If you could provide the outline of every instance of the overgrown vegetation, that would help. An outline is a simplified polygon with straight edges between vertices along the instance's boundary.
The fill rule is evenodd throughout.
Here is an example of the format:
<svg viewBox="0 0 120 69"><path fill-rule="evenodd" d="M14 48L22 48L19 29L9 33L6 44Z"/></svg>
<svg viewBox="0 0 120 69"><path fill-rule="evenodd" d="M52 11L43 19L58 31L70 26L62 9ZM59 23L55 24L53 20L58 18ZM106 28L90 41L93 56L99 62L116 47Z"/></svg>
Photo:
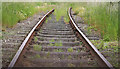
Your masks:
<svg viewBox="0 0 120 69"><path fill-rule="evenodd" d="M83 17L86 22L87 23L89 24L87 25L91 25L95 30L99 32L104 40L105 41L111 41L118 40L117 37L118 39L117 35L118 37L118 4L116 3L111 3L107 2L109 3L98 3L92 4L94 3L87 4L89 5L85 7L84 17L83 15Z"/></svg>
<svg viewBox="0 0 120 69"><path fill-rule="evenodd" d="M19 3L17 2L5 2L3 3L2 4L2 25L4 30L6 27L12 27L18 22L21 20L23 20L29 17L30 16L31 16L36 13L39 12L49 10L53 7L47 6L47 3L40 3L42 2L38 3L32 3L22 2L24 3L20 2Z"/></svg>
<svg viewBox="0 0 120 69"><path fill-rule="evenodd" d="M113 42L114 41L110 42L105 42L102 40L91 40L91 42L98 48L96 49L100 49L99 50L102 54L107 55L111 60L108 59L108 60L113 66L118 67L119 66L118 63L118 57L119 59L118 54L119 51L117 50L119 49L118 42L117 41ZM107 52L109 54L106 54ZM105 53L105 54L104 54L104 53Z"/></svg>
<svg viewBox="0 0 120 69"><path fill-rule="evenodd" d="M6 3L6 2L2 4L2 21L3 25L2 23L3 27L12 27L14 25L20 20L26 19L28 17L34 14L37 10L35 8L34 4L26 3L20 3L14 2L16 3L12 2Z"/></svg>
<svg viewBox="0 0 120 69"><path fill-rule="evenodd" d="M91 40L91 42L98 48L96 49L103 50L108 49L112 49L111 53L112 52L118 52L118 42L117 41L113 42L105 42L102 40Z"/></svg>
<svg viewBox="0 0 120 69"><path fill-rule="evenodd" d="M30 3L25 3L9 2L10 3L4 2L6 3L2 3L2 21L3 25L2 23L3 28L7 27L11 27L15 25L15 24L21 20L25 19L30 16L31 16L36 13L42 11L48 11L54 8L55 8L55 10L53 14L55 14L57 20L58 20L62 17L60 16L64 16L64 20L67 24L69 21L68 14L67 14L69 7L72 7L75 15L81 16L84 21L89 25L92 25L87 29L91 29L91 28L96 30L97 32L101 34L101 35L105 42L106 41L110 41L119 40L117 39L118 37L118 9L117 11L118 7L118 4L116 2L112 3L108 2L98 3L90 3L86 2L71 3L63 2L65 3L55 2L51 2L45 3L47 2Z"/></svg>

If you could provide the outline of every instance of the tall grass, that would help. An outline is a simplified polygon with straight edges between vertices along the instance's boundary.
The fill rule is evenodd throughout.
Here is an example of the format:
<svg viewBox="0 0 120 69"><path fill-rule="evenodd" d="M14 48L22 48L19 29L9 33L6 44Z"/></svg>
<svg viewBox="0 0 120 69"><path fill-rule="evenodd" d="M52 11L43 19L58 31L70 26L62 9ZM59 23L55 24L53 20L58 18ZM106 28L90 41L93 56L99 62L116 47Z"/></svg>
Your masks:
<svg viewBox="0 0 120 69"><path fill-rule="evenodd" d="M117 37L118 33L118 9L117 11L118 7L117 3L113 3L113 5L112 5L109 3L99 3L97 4L93 6L94 5L89 5L84 8L86 8L85 13L84 19L88 22L87 23L95 27L100 32L102 37L105 41L118 40L117 38L119 37Z"/></svg>
<svg viewBox="0 0 120 69"><path fill-rule="evenodd" d="M8 3L4 2L3 4L2 2L2 23L3 27L11 27L15 25L18 21L26 18L32 15L36 12L36 8L33 8L36 6L34 4L26 3L19 3L15 2L14 4L14 2L10 2Z"/></svg>
<svg viewBox="0 0 120 69"><path fill-rule="evenodd" d="M61 2L59 3L55 3L56 7L55 8L55 12L54 13L56 16L57 22L61 17L62 15L64 17L64 21L65 23L69 23L68 10L70 7L73 7L73 11L74 10L78 8L80 8L81 5L85 3L69 3L65 2ZM77 11L78 11L78 10L77 9ZM80 11L79 10L79 12L80 12Z"/></svg>
<svg viewBox="0 0 120 69"><path fill-rule="evenodd" d="M57 3L56 7L54 8L56 9L54 13L56 16L57 21L62 17L60 16L64 16L64 20L67 24L69 21L69 19L67 13L69 7L68 3Z"/></svg>
<svg viewBox="0 0 120 69"><path fill-rule="evenodd" d="M79 16L81 16L87 24L93 26L94 29L95 27L100 34L101 34L102 38L106 41L113 40L117 40L118 28L118 12L117 7L118 9L118 4L114 3L113 4L112 6L110 3L89 3L85 2L81 3L83 2L77 3L59 2L45 2L29 3L18 3L10 2L8 3L3 3L2 6L2 21L3 27L11 27L15 25L18 21L25 19L30 16L31 16L36 13L39 12L44 11L48 11L54 8L55 8L55 12L54 13L56 17L57 21L58 20L62 17L60 16L64 16L64 20L67 24L69 21L68 14L67 14L69 7L72 7L74 12Z"/></svg>
<svg viewBox="0 0 120 69"><path fill-rule="evenodd" d="M26 3L22 2L24 3L10 2L4 2L2 5L2 24L3 24L2 26L6 28L7 27L12 27L19 21L25 19L30 16L31 16L36 13L39 12L44 11L48 11L54 8L55 8L55 12L54 13L56 17L57 21L58 20L62 17L60 16L64 16L64 20L67 24L69 21L69 19L67 14L68 10L68 9L71 5L71 3L64 3L50 2L44 2L30 3Z"/></svg>
<svg viewBox="0 0 120 69"><path fill-rule="evenodd" d="M28 18L28 17L33 15L34 14L38 12L46 11L51 9L55 6L47 6L52 4L51 3L39 2L36 3L32 2L33 3L25 2L21 3L23 2L3 2L2 5L2 27L4 28L8 27L12 27L17 24L18 21Z"/></svg>

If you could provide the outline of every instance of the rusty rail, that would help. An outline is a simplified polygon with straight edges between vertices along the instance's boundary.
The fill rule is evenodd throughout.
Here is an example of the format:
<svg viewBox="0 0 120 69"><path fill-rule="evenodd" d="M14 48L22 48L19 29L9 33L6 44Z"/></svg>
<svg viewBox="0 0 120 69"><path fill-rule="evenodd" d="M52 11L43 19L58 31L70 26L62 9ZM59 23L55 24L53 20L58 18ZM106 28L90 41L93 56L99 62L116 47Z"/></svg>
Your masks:
<svg viewBox="0 0 120 69"><path fill-rule="evenodd" d="M82 41L85 45L88 50L89 50L93 57L96 57L94 59L98 61L98 63L100 66L101 67L107 67L111 69L113 69L113 67L106 59L97 49L90 41L81 31L76 24L72 17L71 12L72 8L69 8L68 15L69 15L70 23L71 26L75 32L76 36L81 40L82 40Z"/></svg>
<svg viewBox="0 0 120 69"><path fill-rule="evenodd" d="M23 51L27 46L31 40L33 36L34 35L36 30L40 28L38 27L41 27L44 22L47 16L48 17L53 11L54 13L54 9L53 9L50 11L42 17L42 18L32 29L25 39L22 43L17 52L10 63L8 67L8 69L11 69L13 66L14 68L14 66L18 61L20 57L22 54L23 53L25 52Z"/></svg>

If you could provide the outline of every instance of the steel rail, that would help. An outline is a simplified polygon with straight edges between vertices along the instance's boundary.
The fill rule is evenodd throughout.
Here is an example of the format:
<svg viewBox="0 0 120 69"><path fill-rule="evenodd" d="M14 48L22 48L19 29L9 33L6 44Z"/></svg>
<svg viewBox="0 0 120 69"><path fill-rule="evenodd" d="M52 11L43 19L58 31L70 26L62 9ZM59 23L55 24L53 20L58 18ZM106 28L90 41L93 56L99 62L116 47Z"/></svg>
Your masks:
<svg viewBox="0 0 120 69"><path fill-rule="evenodd" d="M71 12L72 8L69 8L68 13L70 21L70 23L73 29L76 33L77 37L81 39L87 48L87 50L88 48L93 57L96 57L95 61L96 60L100 63L97 63L101 66L99 67L107 67L111 69L115 69L113 67L107 60L97 49L90 41L82 32L78 27L72 17Z"/></svg>
<svg viewBox="0 0 120 69"><path fill-rule="evenodd" d="M14 68L14 66L18 60L20 56L24 49L30 41L32 36L34 35L35 31L36 30L42 25L46 18L47 17L53 12L54 12L54 9L53 9L50 11L42 17L42 18L32 29L25 39L22 43L17 52L10 63L8 67L8 69L11 69L13 66Z"/></svg>

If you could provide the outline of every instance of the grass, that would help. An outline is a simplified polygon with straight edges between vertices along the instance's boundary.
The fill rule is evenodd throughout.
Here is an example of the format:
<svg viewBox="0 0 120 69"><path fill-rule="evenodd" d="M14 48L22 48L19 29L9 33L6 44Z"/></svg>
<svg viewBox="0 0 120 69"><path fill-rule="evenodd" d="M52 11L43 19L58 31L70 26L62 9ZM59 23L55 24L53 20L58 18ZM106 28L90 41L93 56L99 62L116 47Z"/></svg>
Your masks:
<svg viewBox="0 0 120 69"><path fill-rule="evenodd" d="M17 24L17 22L21 21L22 20L26 19L34 14L38 13L39 12L46 11L51 9L54 7L46 7L47 5L46 4L48 3L40 3L42 2L38 3L33 3L35 2L31 3L23 2L24 3L20 2L6 2L2 3L2 25L3 27L1 28L5 29L7 27L12 27ZM50 4L49 2L48 4ZM47 8L44 8L45 7Z"/></svg>
<svg viewBox="0 0 120 69"><path fill-rule="evenodd" d="M35 55L36 58L40 58L40 55L38 54Z"/></svg>
<svg viewBox="0 0 120 69"><path fill-rule="evenodd" d="M80 52L80 49L78 49L77 52Z"/></svg>
<svg viewBox="0 0 120 69"><path fill-rule="evenodd" d="M73 48L68 48L67 51L69 52L73 52Z"/></svg>
<svg viewBox="0 0 120 69"><path fill-rule="evenodd" d="M47 52L47 57L51 56L50 55L50 52Z"/></svg>
<svg viewBox="0 0 120 69"><path fill-rule="evenodd" d="M103 3L97 4L96 2L96 5L92 5L92 3L88 5L85 7L86 9L85 13L83 17L86 23L87 23L97 31L99 32L104 40L105 41L112 41L119 40L116 38L118 38L117 34L118 36L118 12L117 7L118 9L117 3L113 3L113 6L110 6L112 5L108 2L109 3Z"/></svg>
<svg viewBox="0 0 120 69"><path fill-rule="evenodd" d="M55 3L51 2L46 2L42 3L44 2L34 3L19 3L9 2L11 3L7 2L5 3L2 4L3 11L2 9L3 14L2 12L3 16L2 15L3 20L3 27L13 27L18 21L28 18L28 17L33 15L34 14L38 12L47 11L51 10L51 9L55 8L54 14L56 17L57 21L62 17L60 16L64 16L64 20L67 24L69 21L69 19L67 13L70 6L72 6L76 5L76 3L69 3L63 2L65 3L53 2ZM78 3L77 3L78 6L80 4Z"/></svg>
<svg viewBox="0 0 120 69"><path fill-rule="evenodd" d="M119 49L118 42L117 41L113 42L106 42L102 40L91 40L91 42L95 45L97 49L102 50L111 48L112 50L113 48L113 52L118 52L118 47Z"/></svg>
<svg viewBox="0 0 120 69"><path fill-rule="evenodd" d="M56 40L52 39L48 41L50 42L48 46L63 46L62 43L62 41L60 41L60 43L55 42L55 41ZM56 43L53 43L54 42Z"/></svg>
<svg viewBox="0 0 120 69"><path fill-rule="evenodd" d="M25 3L19 3L15 2L17 3L11 2L5 2L3 3L2 4L2 26L5 27L12 27L13 26L20 20L26 19L27 17L32 16L36 11L37 13L37 9L33 8L35 7L35 4Z"/></svg>
<svg viewBox="0 0 120 69"><path fill-rule="evenodd" d="M47 23L48 23L48 19L44 22Z"/></svg>
<svg viewBox="0 0 120 69"><path fill-rule="evenodd" d="M69 4L63 3L64 4L60 3L55 3L57 2L53 3L49 2L48 3L44 2L45 3L41 2L37 3L32 2L34 3L24 3L10 2L5 2L3 3L2 4L2 24L3 28L10 27L12 27L17 24L17 22L21 21L22 20L26 19L30 16L32 16L32 15L37 13L40 12L45 11L45 12L50 10L54 8L56 9L54 13L56 15L56 19L58 20L62 17L60 16L64 16L65 23L66 22L70 21L68 20L67 11L68 6L67 5ZM59 6L60 5L62 6Z"/></svg>
<svg viewBox="0 0 120 69"><path fill-rule="evenodd" d="M67 23L69 22L68 13L67 14L69 7L70 7L74 8L72 9L75 13L74 14L78 16L81 16L83 20L84 20L86 24L90 25L90 27L88 27L88 30L93 29L98 33L100 33L103 40L99 40L99 42L95 41L92 42L98 49L103 50L109 48L113 48L114 52L118 52L118 45L113 46L115 45L112 44L111 46L109 45L104 46L105 43L112 41L117 41L118 39L118 7L118 3L114 2L112 6L109 2L97 3L87 3L83 2L77 3L66 3L68 2L60 3L53 2L45 3L47 2L41 3L43 2L35 3L25 3L9 2L5 2L3 3L2 4L2 21L1 19L2 23L3 29L8 27L12 27L16 25L19 21L26 19L31 16L37 13L37 12L48 11L52 9L53 8L55 8L55 10L53 14L56 16L56 20L59 21L61 18L61 16L64 16L64 22ZM41 51L42 48L43 47L36 44L33 48L35 49L33 50ZM49 46L62 46L62 42L60 40L60 43L50 43ZM67 52L73 52L73 50L72 48L68 48ZM54 50L57 52L61 52L64 50ZM35 38L34 38L36 42L39 39ZM51 40L51 42L54 42L54 40ZM47 24L47 19L46 22ZM80 45L82 44L81 42ZM2 38L1 36L0 38ZM80 51L79 49L78 51Z"/></svg>
<svg viewBox="0 0 120 69"><path fill-rule="evenodd" d="M106 55L110 57L109 58L112 60L108 60L114 67L118 67L118 60L117 62L118 56L118 48L119 50L118 42L117 41L113 41L109 42L102 40L91 40L91 42L95 45L98 50L99 48L99 51L101 51L105 53L110 53Z"/></svg>
<svg viewBox="0 0 120 69"><path fill-rule="evenodd" d="M56 42L54 41L56 40L53 39L49 40L49 42Z"/></svg>
<svg viewBox="0 0 120 69"><path fill-rule="evenodd" d="M63 46L62 41L60 41L59 46Z"/></svg>
<svg viewBox="0 0 120 69"><path fill-rule="evenodd" d="M59 46L59 43L55 43L54 47L55 46Z"/></svg>
<svg viewBox="0 0 120 69"><path fill-rule="evenodd" d="M75 67L75 65L71 63L70 64L69 62L68 67Z"/></svg>
<svg viewBox="0 0 120 69"><path fill-rule="evenodd" d="M65 52L61 49L54 49L54 52Z"/></svg>
<svg viewBox="0 0 120 69"><path fill-rule="evenodd" d="M35 44L33 47L34 50L37 51L41 51L42 50L42 46Z"/></svg>
<svg viewBox="0 0 120 69"><path fill-rule="evenodd" d="M38 38L36 37L34 37L34 41L37 42L38 40Z"/></svg>
<svg viewBox="0 0 120 69"><path fill-rule="evenodd" d="M70 55L69 54L68 59L71 59L73 57Z"/></svg>
<svg viewBox="0 0 120 69"><path fill-rule="evenodd" d="M60 17L63 16L65 17L63 18L65 23L69 23L68 12L67 14L69 7L70 7L74 8L72 9L75 13L74 14L78 16L81 16L84 20L86 24L90 25L90 28L89 26L88 30L93 29L94 29L99 33L100 33L104 41L117 41L118 39L118 9L117 11L118 7L118 3L116 2L112 3L114 4L112 6L109 2L99 3L91 3L87 2L89 3L81 2L76 3L62 2L64 3L58 2L43 2L33 3L35 2L31 3L25 3L6 2L2 3L2 24L3 28L9 27L13 27L15 25L21 20L27 19L28 17L33 15L34 14L38 12L47 11L51 10L51 9L55 8L55 10L53 14L57 17L56 18L57 21L62 18Z"/></svg>
<svg viewBox="0 0 120 69"><path fill-rule="evenodd" d="M96 33L100 33L104 41L117 41L118 39L118 3L116 2L115 1L112 5L108 2L100 3L85 3L79 2L81 3L69 3L69 4L73 9L71 10L73 10L75 15L82 17L82 18L85 22L87 24L91 26L87 28L89 29L87 30L94 29L96 31L98 32Z"/></svg>
<svg viewBox="0 0 120 69"><path fill-rule="evenodd" d="M55 45L51 42L54 42L54 39L49 40L50 44L47 46L53 46Z"/></svg>
<svg viewBox="0 0 120 69"><path fill-rule="evenodd" d="M55 46L53 45L55 44L51 43L47 46Z"/></svg>

